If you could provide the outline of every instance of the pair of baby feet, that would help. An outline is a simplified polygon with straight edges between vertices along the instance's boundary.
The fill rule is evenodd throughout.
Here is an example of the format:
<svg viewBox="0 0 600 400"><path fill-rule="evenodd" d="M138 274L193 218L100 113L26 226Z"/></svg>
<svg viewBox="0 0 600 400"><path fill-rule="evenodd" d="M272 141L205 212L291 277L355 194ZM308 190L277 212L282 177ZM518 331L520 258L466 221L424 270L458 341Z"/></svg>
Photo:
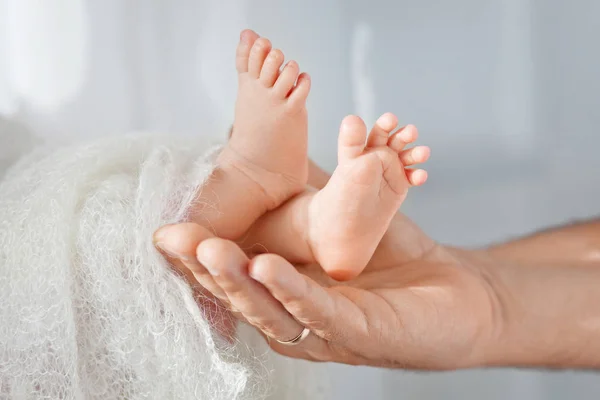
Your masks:
<svg viewBox="0 0 600 400"><path fill-rule="evenodd" d="M277 235L291 246L298 246L298 239L305 241L308 254L298 255L300 259L316 261L335 279L345 280L357 276L367 264L397 211L405 199L410 187L423 184L427 178L425 170L405 168L428 160L429 148L422 146L405 149L418 138L415 126L407 126L394 132L399 121L392 113L381 115L369 134L363 120L354 116L345 117L341 125L338 144L338 166L326 186L321 190L306 196L306 201L296 202L297 206L288 207L287 216L267 226L272 235ZM270 42L250 30L242 32L236 55L239 86L232 136L218 159L222 165L232 166L246 177L246 184L256 187L265 194L265 208L272 211L294 196L306 191L308 176L306 99L310 90L310 77L300 72L298 64L292 60L283 67L284 57L282 51L272 49ZM290 229L284 226L292 221L300 221L303 226ZM303 236L294 238L291 232L304 232Z"/></svg>

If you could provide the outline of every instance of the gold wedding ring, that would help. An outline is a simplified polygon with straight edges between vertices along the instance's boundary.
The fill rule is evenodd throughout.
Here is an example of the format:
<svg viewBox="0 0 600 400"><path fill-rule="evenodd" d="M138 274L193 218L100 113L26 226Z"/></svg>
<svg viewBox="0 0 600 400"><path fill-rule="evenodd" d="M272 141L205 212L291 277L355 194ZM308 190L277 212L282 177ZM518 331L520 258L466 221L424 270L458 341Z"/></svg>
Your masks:
<svg viewBox="0 0 600 400"><path fill-rule="evenodd" d="M300 343L309 335L311 331L307 328L304 328L302 332L299 335L292 339L287 341L282 341L275 339L277 342L283 345L290 346L294 346Z"/></svg>

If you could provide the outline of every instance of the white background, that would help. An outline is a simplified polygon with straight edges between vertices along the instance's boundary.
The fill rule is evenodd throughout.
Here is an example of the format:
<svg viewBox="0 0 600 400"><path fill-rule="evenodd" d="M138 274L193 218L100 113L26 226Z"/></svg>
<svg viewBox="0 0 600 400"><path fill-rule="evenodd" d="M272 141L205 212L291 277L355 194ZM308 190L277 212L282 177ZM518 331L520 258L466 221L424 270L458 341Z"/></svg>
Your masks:
<svg viewBox="0 0 600 400"><path fill-rule="evenodd" d="M249 27L268 37L313 76L313 89L309 100L311 156L328 169L335 167L335 147L338 123L345 114L358 113L370 124L383 112L394 111L403 123L414 123L421 129L421 142L433 148L428 185L412 192L403 210L436 239L456 245L478 246L574 219L595 216L600 210L600 160L596 148L600 143L597 128L600 123L600 2L593 0L494 0L417 0L340 1L110 0L0 0L0 123L18 127L15 136L26 130L53 140L66 135L96 137L135 130L153 130L223 138L232 120L236 86L234 51L240 29ZM337 399L527 399L600 398L600 378L597 374L528 372L512 370L429 374L332 366Z"/></svg>

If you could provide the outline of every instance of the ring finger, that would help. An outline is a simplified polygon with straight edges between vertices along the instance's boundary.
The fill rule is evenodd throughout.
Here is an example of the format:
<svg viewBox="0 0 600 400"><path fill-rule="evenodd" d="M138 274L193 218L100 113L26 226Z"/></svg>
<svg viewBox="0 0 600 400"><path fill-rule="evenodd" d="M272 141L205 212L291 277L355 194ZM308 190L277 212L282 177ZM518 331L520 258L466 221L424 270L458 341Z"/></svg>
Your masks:
<svg viewBox="0 0 600 400"><path fill-rule="evenodd" d="M211 273L216 283L224 290L233 306L241 312L247 321L273 340L269 341L270 345L277 351L282 354L299 356L303 358L318 359L314 354L323 353L328 343L312 334L296 346L286 346L276 342L281 341L288 341L295 338L303 331L304 327L288 313L281 303L275 299L265 287L248 275L248 268L251 262L238 246L232 242L216 238L203 241L198 247L197 255L199 260Z"/></svg>

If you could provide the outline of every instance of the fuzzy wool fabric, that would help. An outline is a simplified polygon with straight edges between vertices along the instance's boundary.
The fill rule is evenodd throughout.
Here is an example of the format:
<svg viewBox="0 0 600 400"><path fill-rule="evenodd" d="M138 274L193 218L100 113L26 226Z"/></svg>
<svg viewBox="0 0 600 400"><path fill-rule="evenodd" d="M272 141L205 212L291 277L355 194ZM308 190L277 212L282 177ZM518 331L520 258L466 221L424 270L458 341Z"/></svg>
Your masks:
<svg viewBox="0 0 600 400"><path fill-rule="evenodd" d="M243 335L232 345L224 341L215 333L185 280L173 270L153 246L152 233L162 225L185 220L199 187L208 179L214 167L211 156L216 153L207 144L168 136L139 134L110 138L97 142L52 148L46 146L28 153L0 175L0 348L0 399L263 399L311 399L328 398L326 380L321 366L274 356L255 332Z"/></svg>

